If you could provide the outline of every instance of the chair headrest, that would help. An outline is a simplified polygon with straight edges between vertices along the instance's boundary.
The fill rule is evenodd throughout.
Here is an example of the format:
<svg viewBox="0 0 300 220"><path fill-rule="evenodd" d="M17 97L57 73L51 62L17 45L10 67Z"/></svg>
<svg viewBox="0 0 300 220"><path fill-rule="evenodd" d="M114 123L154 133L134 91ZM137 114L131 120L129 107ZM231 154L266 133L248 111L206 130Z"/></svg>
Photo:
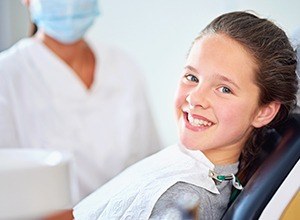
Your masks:
<svg viewBox="0 0 300 220"><path fill-rule="evenodd" d="M279 126L276 130L271 132L268 140L264 145L265 157L259 168L254 173L244 188L244 189L229 208L223 217L223 219L258 219L263 210L294 166L300 158L300 114L292 114L290 118L286 122Z"/></svg>

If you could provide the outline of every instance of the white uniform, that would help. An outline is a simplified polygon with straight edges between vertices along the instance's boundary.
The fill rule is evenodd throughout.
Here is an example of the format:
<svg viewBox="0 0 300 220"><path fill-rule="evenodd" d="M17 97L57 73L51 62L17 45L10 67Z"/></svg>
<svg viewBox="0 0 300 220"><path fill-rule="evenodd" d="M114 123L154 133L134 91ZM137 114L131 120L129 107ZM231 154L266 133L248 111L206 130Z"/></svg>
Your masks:
<svg viewBox="0 0 300 220"><path fill-rule="evenodd" d="M22 40L8 50L0 54L0 148L18 147L23 148L41 148L67 151L73 153L79 185L79 200L106 182L130 164L158 150L159 140L149 109L142 79L139 70L126 55L115 49L101 45L91 45L96 57L96 67L93 86L88 91L83 84L66 64L37 39L30 38Z"/></svg>

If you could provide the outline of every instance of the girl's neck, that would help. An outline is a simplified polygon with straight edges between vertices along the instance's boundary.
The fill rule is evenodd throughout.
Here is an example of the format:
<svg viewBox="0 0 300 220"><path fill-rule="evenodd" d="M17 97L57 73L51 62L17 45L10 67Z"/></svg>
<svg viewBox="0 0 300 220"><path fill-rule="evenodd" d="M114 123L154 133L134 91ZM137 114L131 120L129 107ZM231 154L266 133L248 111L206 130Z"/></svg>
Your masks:
<svg viewBox="0 0 300 220"><path fill-rule="evenodd" d="M239 159L241 152L241 150L239 149L230 149L232 148L226 149L225 148L221 150L219 149L212 149L204 151L203 152L205 155L213 164L218 165L226 165L236 163Z"/></svg>

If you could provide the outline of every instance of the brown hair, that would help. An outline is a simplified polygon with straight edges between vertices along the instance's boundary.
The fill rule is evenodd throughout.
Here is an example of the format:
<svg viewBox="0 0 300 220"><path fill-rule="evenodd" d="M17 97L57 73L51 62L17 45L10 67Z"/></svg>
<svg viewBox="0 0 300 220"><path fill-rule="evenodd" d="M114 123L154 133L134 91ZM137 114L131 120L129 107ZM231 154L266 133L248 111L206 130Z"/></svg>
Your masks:
<svg viewBox="0 0 300 220"><path fill-rule="evenodd" d="M257 64L256 77L255 81L260 90L259 106L262 106L276 100L282 104L276 116L268 125L261 128L255 128L247 141L240 157L239 173L238 174L243 183L248 182L247 171L259 152L268 128L276 126L285 120L289 114L295 107L297 102L296 95L298 88L296 69L296 54L291 45L288 38L283 30L282 30L272 22L266 19L260 18L253 14L248 12L230 12L222 15L213 20L209 25L205 27L196 40L208 34L224 34L240 43L252 56Z"/></svg>

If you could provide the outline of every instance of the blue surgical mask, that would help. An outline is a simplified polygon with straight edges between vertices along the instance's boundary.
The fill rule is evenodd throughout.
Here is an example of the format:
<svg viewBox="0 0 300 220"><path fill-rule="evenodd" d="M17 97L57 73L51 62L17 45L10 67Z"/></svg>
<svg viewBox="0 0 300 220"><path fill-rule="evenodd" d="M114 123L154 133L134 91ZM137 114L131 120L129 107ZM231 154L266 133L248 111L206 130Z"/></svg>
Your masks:
<svg viewBox="0 0 300 220"><path fill-rule="evenodd" d="M81 39L86 32L93 23L95 18L99 15L98 6L97 0L31 0L29 10L30 8L31 17L32 21L40 28L44 30L46 34L53 38L62 43L69 44L73 43Z"/></svg>

